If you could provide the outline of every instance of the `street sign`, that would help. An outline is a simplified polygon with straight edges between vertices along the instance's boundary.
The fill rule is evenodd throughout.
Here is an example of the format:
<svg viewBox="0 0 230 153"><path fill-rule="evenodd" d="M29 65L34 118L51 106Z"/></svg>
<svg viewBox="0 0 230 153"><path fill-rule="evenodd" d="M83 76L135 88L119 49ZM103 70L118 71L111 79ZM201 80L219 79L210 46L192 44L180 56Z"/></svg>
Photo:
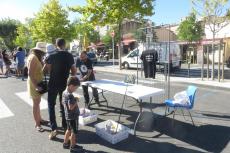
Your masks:
<svg viewBox="0 0 230 153"><path fill-rule="evenodd" d="M113 37L115 36L115 32L113 31L110 33L112 38Z"/></svg>

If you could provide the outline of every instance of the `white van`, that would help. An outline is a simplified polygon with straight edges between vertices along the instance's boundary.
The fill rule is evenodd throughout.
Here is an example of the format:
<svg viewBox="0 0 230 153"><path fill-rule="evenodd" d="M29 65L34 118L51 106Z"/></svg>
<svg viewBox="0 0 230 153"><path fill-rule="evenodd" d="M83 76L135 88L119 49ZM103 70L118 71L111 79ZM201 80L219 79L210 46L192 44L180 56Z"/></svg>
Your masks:
<svg viewBox="0 0 230 153"><path fill-rule="evenodd" d="M152 43L149 47L148 45L148 49L153 49L157 50L158 54L158 64L161 65L168 64L166 63L170 62L170 69L173 70L177 68L180 68L181 64L181 59L180 48L178 44L174 42L170 42L170 53L168 57L168 54L169 46L168 42L161 42L157 43ZM141 68L142 62L140 58L141 55L144 50L147 50L147 48L145 44L141 44L138 48L136 48L128 53L126 56L122 57L121 62L122 60L122 66L126 69L133 68L137 68L137 62L138 64L138 68ZM169 58L170 60L167 59Z"/></svg>

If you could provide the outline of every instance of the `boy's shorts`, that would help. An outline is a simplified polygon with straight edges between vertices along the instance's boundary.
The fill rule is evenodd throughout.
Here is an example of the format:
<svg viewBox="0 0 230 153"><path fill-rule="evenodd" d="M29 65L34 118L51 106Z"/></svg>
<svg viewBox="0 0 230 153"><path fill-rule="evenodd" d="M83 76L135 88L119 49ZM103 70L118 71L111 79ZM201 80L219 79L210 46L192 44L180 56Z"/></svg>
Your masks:
<svg viewBox="0 0 230 153"><path fill-rule="evenodd" d="M69 131L70 129L72 133L77 134L78 130L78 125L79 127L78 122L78 116L76 120L67 120L67 128Z"/></svg>

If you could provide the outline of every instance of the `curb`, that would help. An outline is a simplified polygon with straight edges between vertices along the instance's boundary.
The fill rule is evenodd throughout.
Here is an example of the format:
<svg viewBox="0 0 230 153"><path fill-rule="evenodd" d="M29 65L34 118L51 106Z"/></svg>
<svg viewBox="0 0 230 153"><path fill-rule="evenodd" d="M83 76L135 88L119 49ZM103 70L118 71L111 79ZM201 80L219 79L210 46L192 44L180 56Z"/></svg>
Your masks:
<svg viewBox="0 0 230 153"><path fill-rule="evenodd" d="M230 90L230 86L229 84L229 89L228 87L224 87L216 85L212 85L208 84L196 83L195 81L197 80L191 81L185 81L173 80L170 82L174 83L178 83L182 84L180 83L190 84L199 85L201 87L212 87L216 89L223 90ZM127 75L134 74L134 72L130 72L128 73L117 71L113 71L103 70L95 68L94 70L100 72L104 72L116 74L120 74ZM180 79L178 78L184 79L183 77L174 77L176 78ZM140 71L139 74L141 73ZM140 78L142 78L141 76ZM144 77L143 79L145 79ZM230 84L230 82L228 83Z"/></svg>

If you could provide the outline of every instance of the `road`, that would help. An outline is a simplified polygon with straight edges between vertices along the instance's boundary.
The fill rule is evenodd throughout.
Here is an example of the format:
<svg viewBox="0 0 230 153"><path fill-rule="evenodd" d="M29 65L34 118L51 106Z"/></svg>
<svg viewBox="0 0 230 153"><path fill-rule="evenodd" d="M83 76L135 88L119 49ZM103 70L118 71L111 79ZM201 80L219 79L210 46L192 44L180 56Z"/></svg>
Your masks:
<svg viewBox="0 0 230 153"><path fill-rule="evenodd" d="M196 126L192 126L187 115L185 121L180 113L176 114L176 119L173 126L171 116L165 117L161 116L166 108L161 104L167 96L167 92L163 95L153 98L153 107L154 115L153 117L148 105L145 109L145 112L141 118L141 122L138 127L137 137L130 135L128 139L121 142L115 145L110 144L95 134L94 124L87 126L80 126L78 138L79 142L88 152L93 153L97 152L100 153L108 152L115 153L134 152L143 153L156 153L203 152L230 152L230 116L229 91L217 88L211 88L208 86L198 86L194 109L193 108L192 113ZM26 93L26 82L13 77L11 78L0 78L0 153L66 153L70 151L62 149L63 132L60 128L58 137L53 141L48 140L49 127L45 126L46 132L42 133L37 132L34 127L34 122L32 116L32 106ZM105 95L109 102L109 107L97 107L97 105L92 106L92 110L99 115L98 122L109 119L118 120L119 111L122 103L123 96L107 92ZM133 99L127 98L125 102L125 109L122 113L121 122L128 127L132 128L138 112L138 107ZM122 81L125 75L104 72L96 72L96 79L108 79ZM164 77L157 81L139 80L139 83L148 86L159 87L165 89ZM182 83L172 83L170 86L170 96L172 97L177 91L185 90L188 84ZM41 105L42 115L45 119L48 119L48 114L46 100L47 95L44 95ZM83 106L82 90L80 88L77 92L81 97L79 106ZM61 123L58 114L58 105L56 111L58 126Z"/></svg>

